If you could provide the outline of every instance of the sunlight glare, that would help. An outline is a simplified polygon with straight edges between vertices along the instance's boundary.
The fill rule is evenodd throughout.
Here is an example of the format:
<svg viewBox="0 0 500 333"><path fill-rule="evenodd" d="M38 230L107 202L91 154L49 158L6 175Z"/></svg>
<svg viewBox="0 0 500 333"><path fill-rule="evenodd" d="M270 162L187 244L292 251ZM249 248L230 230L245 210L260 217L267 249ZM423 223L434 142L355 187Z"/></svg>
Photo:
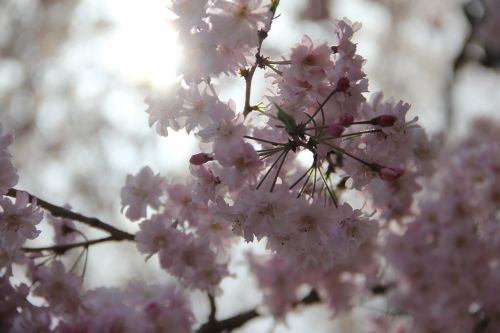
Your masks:
<svg viewBox="0 0 500 333"><path fill-rule="evenodd" d="M116 70L128 80L136 83L149 85L154 88L165 88L175 80L177 63L179 58L179 50L176 39L176 34L168 24L169 13L164 1L110 1L115 4L109 4L111 19L115 27L113 34L108 40L111 45L107 46L110 58L110 66Z"/></svg>

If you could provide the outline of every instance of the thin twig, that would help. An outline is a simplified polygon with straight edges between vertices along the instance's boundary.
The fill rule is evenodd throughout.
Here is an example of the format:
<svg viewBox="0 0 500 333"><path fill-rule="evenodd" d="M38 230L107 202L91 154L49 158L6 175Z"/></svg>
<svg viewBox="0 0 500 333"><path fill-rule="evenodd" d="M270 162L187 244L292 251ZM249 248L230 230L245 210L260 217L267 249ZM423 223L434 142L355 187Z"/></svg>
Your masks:
<svg viewBox="0 0 500 333"><path fill-rule="evenodd" d="M108 237L85 241L75 243L55 245L51 246L43 247L25 247L21 249L25 252L34 252L51 251L59 254L63 254L67 251L74 248L81 247L88 247L95 244L111 241L120 241L112 236L108 236Z"/></svg>
<svg viewBox="0 0 500 333"><path fill-rule="evenodd" d="M354 155L349 153L340 147L334 146L324 141L320 141L334 150L335 150L350 157L373 170L377 170L376 165L377 164L370 163L363 160L359 158Z"/></svg>
<svg viewBox="0 0 500 333"><path fill-rule="evenodd" d="M244 138L245 138L257 141L266 143L271 144L277 146L275 145L280 145L284 146L286 143L280 143L263 139L254 137L252 136L245 135Z"/></svg>
<svg viewBox="0 0 500 333"><path fill-rule="evenodd" d="M116 228L96 218L90 217L85 216L74 212L66 208L54 205L27 192L11 188L6 195L15 198L18 192L24 192L28 194L30 200L36 199L37 205L46 210L50 212L53 216L65 218L81 222L95 228L108 232L112 236L113 240L119 241L124 240L134 240L134 235Z"/></svg>
<svg viewBox="0 0 500 333"><path fill-rule="evenodd" d="M244 76L245 82L245 101L243 114L245 118L252 110L252 106L250 104L251 93L252 83L253 77L257 68L259 64L263 58L261 54L261 50L263 42L267 37L268 33L270 30L272 22L275 18L275 13L276 7L272 13L272 16L270 21L269 28L267 31L262 30L258 32L259 34L259 41L257 51L255 55L255 63L248 71L247 69Z"/></svg>
<svg viewBox="0 0 500 333"><path fill-rule="evenodd" d="M334 191L332 191L327 181L327 180L323 174L323 173L319 167L318 170L325 186L336 208L337 206L338 208L338 201Z"/></svg>
<svg viewBox="0 0 500 333"><path fill-rule="evenodd" d="M321 111L322 109L326 104L333 96L335 94L340 91L336 89L338 88L336 88L332 90L332 91L319 106L318 108L313 114L310 118L305 124L307 125L311 120L313 118L317 115L317 113Z"/></svg>

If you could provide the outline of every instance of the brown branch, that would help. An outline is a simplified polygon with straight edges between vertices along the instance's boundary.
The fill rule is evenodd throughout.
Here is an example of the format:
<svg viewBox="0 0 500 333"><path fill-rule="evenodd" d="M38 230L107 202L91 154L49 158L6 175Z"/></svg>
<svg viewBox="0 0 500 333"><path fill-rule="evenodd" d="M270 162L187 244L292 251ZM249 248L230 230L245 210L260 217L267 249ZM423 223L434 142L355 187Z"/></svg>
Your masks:
<svg viewBox="0 0 500 333"><path fill-rule="evenodd" d="M216 320L216 315L217 309L214 296L213 296L209 293L208 292L208 297L210 305L210 311L209 316L208 318L209 322L215 322Z"/></svg>
<svg viewBox="0 0 500 333"><path fill-rule="evenodd" d="M253 77L257 67L265 68L264 58L261 54L261 50L263 42L267 37L273 20L275 19L275 15L276 11L279 1L276 1L271 8L272 14L268 30L259 30L258 35L259 41L257 51L255 55L255 63L250 69L246 69L242 71L242 75L245 80L245 103L243 113L245 118L254 108L250 105L251 91Z"/></svg>
<svg viewBox="0 0 500 333"><path fill-rule="evenodd" d="M37 205L46 210L50 212L53 216L65 218L81 222L90 226L107 232L111 235L112 239L111 240L119 241L124 240L134 240L134 235L116 228L96 218L86 216L73 212L70 210L63 207L57 206L35 196L27 192L11 188L5 195L15 198L18 192L24 192L28 194L30 200L36 199Z"/></svg>
<svg viewBox="0 0 500 333"><path fill-rule="evenodd" d="M242 326L251 320L263 315L256 310L258 309L252 309L245 312L240 313L236 315L220 321L209 321L201 326L197 331L197 333L215 333L230 332L235 329ZM318 294L314 289L309 294L300 300L294 303L292 307L294 308L300 305L309 305L319 303L321 300Z"/></svg>
<svg viewBox="0 0 500 333"><path fill-rule="evenodd" d="M243 76L245 80L245 102L243 114L246 117L253 109L251 105L250 106L251 90L253 77L257 68L261 62L262 57L260 52L261 52L262 43L267 36L267 32L262 29L259 33L259 43L257 52L255 56L256 58L255 64L249 70L245 70Z"/></svg>
<svg viewBox="0 0 500 333"><path fill-rule="evenodd" d="M63 254L67 251L74 248L81 247L88 247L88 246L109 241L118 241L112 236L108 236L108 237L75 243L55 245L46 247L35 247L37 248L29 247L25 247L21 249L25 252L35 252L48 251L52 251L58 254Z"/></svg>

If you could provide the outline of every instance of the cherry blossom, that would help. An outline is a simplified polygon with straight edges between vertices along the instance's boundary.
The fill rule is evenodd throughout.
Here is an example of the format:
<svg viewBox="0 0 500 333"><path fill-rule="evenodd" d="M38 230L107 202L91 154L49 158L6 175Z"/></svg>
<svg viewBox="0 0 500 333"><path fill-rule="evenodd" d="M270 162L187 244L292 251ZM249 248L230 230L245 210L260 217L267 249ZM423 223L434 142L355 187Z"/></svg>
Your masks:
<svg viewBox="0 0 500 333"><path fill-rule="evenodd" d="M231 331L262 313L260 307L241 313L249 317L233 328L231 323L240 319L238 314L224 321L216 312L226 277L239 278L232 266L247 264L263 297L262 306L276 320L285 321L288 314L303 305L322 301L334 316L359 308L380 297L395 318L368 315L367 332L495 332L500 325L499 288L500 214L500 127L491 121L476 121L469 136L455 144L427 136L407 102L385 97L382 92L371 92L354 36L361 25L345 19L335 21L329 40L316 41L307 35L275 60L264 46L280 1L274 0L170 0L168 6L175 16L173 23L186 59L170 89L152 92L146 100L149 123L161 137L172 131L184 130L199 142L199 149L184 165L188 178L156 175L148 165L127 177L120 193L121 210L130 222L138 222L135 235L104 222L73 212L70 206L60 207L12 188L19 180L8 149L14 138L0 127L0 330L10 332L194 332ZM80 273L78 263L89 247L101 242L131 241L146 260L158 259L159 267L179 285L147 285L134 280L122 287L83 287L85 268ZM207 294L210 307L207 321L197 327L189 298L194 290ZM25 241L36 239L41 232L37 227L44 215L42 209L48 211L45 221L55 230L54 245L33 247ZM226 77L239 76L244 86L244 104L222 96ZM255 72L263 70L269 87L259 101L251 90ZM243 239L248 247L259 241L263 254L238 256L238 241ZM79 222L108 234L101 238L87 237ZM68 270L64 264L73 259L67 253L79 248L84 250ZM493 24L486 19L480 38L490 38ZM25 284L17 282L16 269L27 271Z"/></svg>
<svg viewBox="0 0 500 333"><path fill-rule="evenodd" d="M79 292L82 281L78 276L66 271L63 263L59 261L55 261L49 266L42 266L33 268L33 281L37 283L37 285L33 292L37 296L43 297L55 313L76 313L81 305Z"/></svg>
<svg viewBox="0 0 500 333"><path fill-rule="evenodd" d="M41 232L34 227L42 220L43 213L36 205L36 199L33 199L30 203L28 194L24 192L18 192L16 196L15 202L7 198L0 199L0 207L2 208L2 212L0 212L0 240L7 246L15 248L22 245L28 239L35 239L39 234Z"/></svg>
<svg viewBox="0 0 500 333"><path fill-rule="evenodd" d="M163 192L161 186L162 179L158 175L154 175L153 172L149 166L145 166L135 176L129 175L127 177L125 186L121 189L122 211L125 210L125 215L132 220L138 220L147 216L147 207L158 208L160 204L160 198Z"/></svg>
<svg viewBox="0 0 500 333"><path fill-rule="evenodd" d="M210 9L211 16L210 21L213 25L213 29L219 36L219 38L227 40L230 44L234 44L238 45L243 43L252 47L257 47L259 40L257 31L268 26L271 15L270 7L271 5L269 1L257 0L217 0Z"/></svg>

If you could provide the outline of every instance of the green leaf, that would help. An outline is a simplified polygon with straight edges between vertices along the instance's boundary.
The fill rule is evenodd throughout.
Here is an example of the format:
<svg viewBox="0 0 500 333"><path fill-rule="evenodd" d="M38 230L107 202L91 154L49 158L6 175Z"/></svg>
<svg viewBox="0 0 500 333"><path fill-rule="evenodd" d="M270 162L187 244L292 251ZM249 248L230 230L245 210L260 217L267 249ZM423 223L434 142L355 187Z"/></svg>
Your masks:
<svg viewBox="0 0 500 333"><path fill-rule="evenodd" d="M272 3L270 10L273 13L275 13L280 1L281 0L272 0L271 4Z"/></svg>
<svg viewBox="0 0 500 333"><path fill-rule="evenodd" d="M277 117L285 126L286 131L289 133L294 133L296 129L296 122L294 118L288 114L280 107L276 104L274 104L275 106L278 110Z"/></svg>

